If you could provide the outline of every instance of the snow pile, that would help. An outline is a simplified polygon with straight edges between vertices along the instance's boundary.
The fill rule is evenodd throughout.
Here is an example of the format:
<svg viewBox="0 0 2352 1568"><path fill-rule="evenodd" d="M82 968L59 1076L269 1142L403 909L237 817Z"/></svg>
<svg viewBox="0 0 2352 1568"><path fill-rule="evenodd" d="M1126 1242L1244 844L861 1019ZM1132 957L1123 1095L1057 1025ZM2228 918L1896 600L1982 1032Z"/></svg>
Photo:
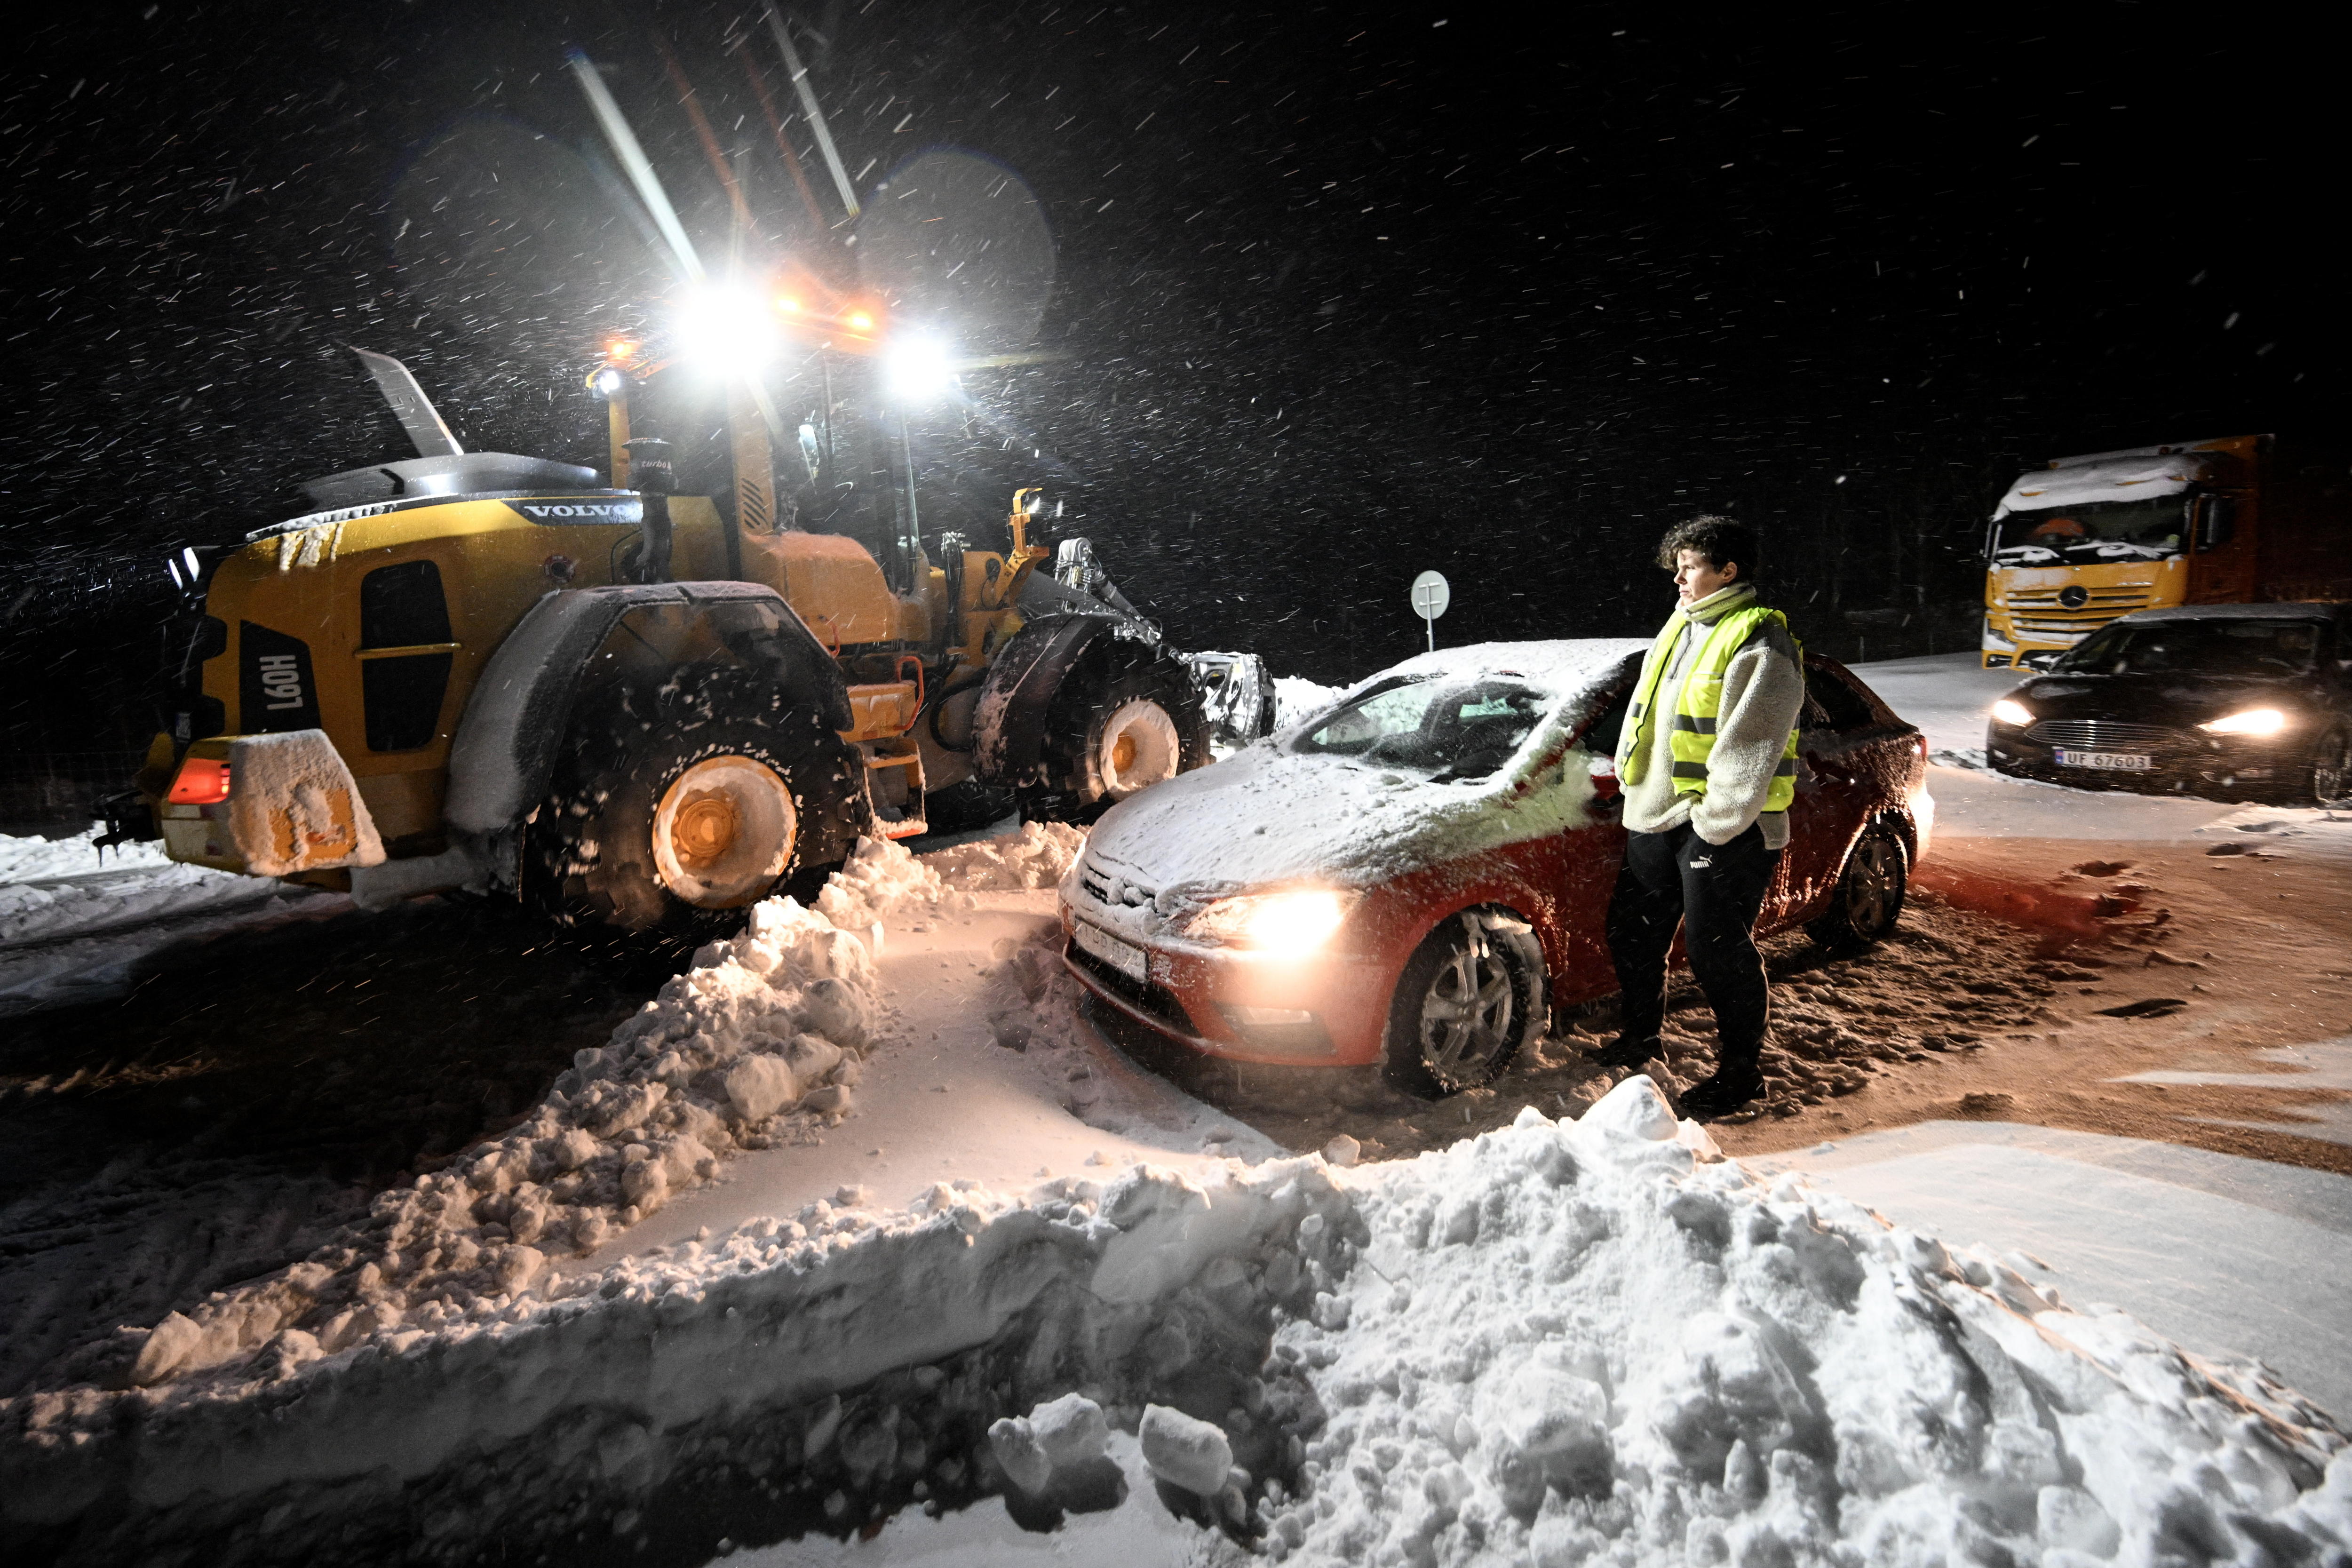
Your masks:
<svg viewBox="0 0 2352 1568"><path fill-rule="evenodd" d="M458 1165L377 1195L369 1220L289 1270L169 1315L150 1333L126 1331L117 1346L118 1374L142 1387L220 1369L271 1376L381 1335L397 1338L499 1313L539 1278L550 1251L593 1249L613 1230L660 1207L676 1190L711 1176L726 1153L797 1136L846 1113L876 1016L874 963L866 943L788 899L757 906L741 935L709 945L601 1047L584 1048L529 1119Z"/></svg>
<svg viewBox="0 0 2352 1568"><path fill-rule="evenodd" d="M54 840L37 836L16 837L0 834L0 884L79 875L113 868L164 868L173 864L164 854L160 841L125 843L100 851L94 842L105 831L103 824L93 823L86 831Z"/></svg>
<svg viewBox="0 0 2352 1568"><path fill-rule="evenodd" d="M1332 1421L1307 1448L1298 1500L1276 1512L1268 1549L1308 1563L1632 1563L2252 1561L2328 1555L2352 1545L2352 1450L2326 1416L2253 1368L2203 1365L2115 1310L2074 1310L1988 1256L1960 1256L1786 1175L1768 1184L1717 1155L1702 1131L1675 1121L1652 1085L1630 1079L1573 1124L1526 1110L1513 1127L1353 1182L1360 1237L1333 1248L1361 1265L1278 1337L1276 1354L1306 1362Z"/></svg>
<svg viewBox="0 0 2352 1568"><path fill-rule="evenodd" d="M0 1401L0 1514L14 1539L45 1561L142 1561L168 1545L197 1560L302 1561L345 1556L352 1541L403 1541L426 1561L474 1561L502 1549L633 1532L672 1487L693 1498L710 1477L759 1476L793 1528L848 1530L913 1498L976 1499L1097 1466L1110 1425L1133 1433L1153 1395L1211 1412L1238 1432L1225 1447L1266 1473L1288 1447L1281 1423L1316 1419L1295 1369L1264 1361L1276 1299L1305 1304L1326 1276L1296 1255L1298 1226L1342 1223L1349 1202L1318 1160L1223 1170L1205 1184L1142 1166L1103 1184L1065 1177L1013 1200L966 1182L935 1186L893 1215L822 1203L564 1284L559 1300L517 1299L310 1361L279 1357L243 1385L191 1381L130 1394L81 1390ZM690 1531L706 1509L660 1510ZM1003 1426L1011 1466L993 1457L990 1428Z"/></svg>
<svg viewBox="0 0 2352 1568"><path fill-rule="evenodd" d="M1028 823L1013 835L956 846L919 858L893 840L861 838L840 871L834 872L816 900L815 910L842 930L865 931L900 914L927 907L965 910L974 907L973 891L1052 888L1057 884L1085 846L1086 833L1068 825Z"/></svg>
<svg viewBox="0 0 2352 1568"><path fill-rule="evenodd" d="M817 1530L846 1534L915 1500L963 1507L992 1491L1033 1512L1097 1469L1109 1429L1138 1435L1165 1505L1275 1559L1307 1563L1832 1563L2334 1561L2352 1541L2352 1447L2329 1419L2253 1367L2202 1364L2114 1310L2073 1309L1989 1256L1960 1255L1789 1177L1750 1176L1633 1078L1571 1124L1527 1110L1513 1126L1411 1161L1338 1171L1315 1157L1223 1168L1199 1183L1142 1166L1102 1184L1063 1177L1014 1200L965 1182L932 1186L900 1214L868 1213L863 1191L565 1283L557 1300L519 1297L310 1361L278 1352L252 1382L36 1395L1 1405L0 1510L16 1537L83 1562L115 1561L172 1544L218 1557L268 1517L266 1558L296 1561L335 1540L409 1540L436 1561L640 1531L649 1514L709 1538L664 1541L685 1562L770 1499L758 1540Z"/></svg>
<svg viewBox="0 0 2352 1568"><path fill-rule="evenodd" d="M737 938L708 944L602 1047L584 1048L526 1121L446 1170L376 1196L369 1220L292 1268L169 1315L151 1331L130 1329L90 1353L83 1374L149 1386L211 1372L233 1379L285 1369L378 1338L441 1328L509 1304L532 1287L552 1253L584 1253L664 1205L676 1192L710 1178L736 1151L807 1141L849 1113L882 1013L872 949L880 920L909 909L971 905L966 888L1053 886L1085 842L1076 828L1032 826L1011 837L958 847L921 861L891 841L864 840L811 910L786 898L758 905Z"/></svg>
<svg viewBox="0 0 2352 1568"><path fill-rule="evenodd" d="M1318 711L1335 703L1347 689L1322 685L1297 677L1277 677L1275 680L1276 704L1276 732L1284 731Z"/></svg>

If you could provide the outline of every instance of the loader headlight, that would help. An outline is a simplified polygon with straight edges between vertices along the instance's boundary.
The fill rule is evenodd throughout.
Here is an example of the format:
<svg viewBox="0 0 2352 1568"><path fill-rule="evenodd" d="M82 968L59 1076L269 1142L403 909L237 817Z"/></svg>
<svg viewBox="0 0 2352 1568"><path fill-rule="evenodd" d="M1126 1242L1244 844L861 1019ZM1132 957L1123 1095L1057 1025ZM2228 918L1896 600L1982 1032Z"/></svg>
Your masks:
<svg viewBox="0 0 2352 1568"><path fill-rule="evenodd" d="M675 339L680 356L708 370L741 374L761 368L773 356L779 338L773 311L762 296L743 289L714 284L698 289L688 296L672 321Z"/></svg>
<svg viewBox="0 0 2352 1568"><path fill-rule="evenodd" d="M1328 942L1361 895L1332 889L1312 889L1231 897L1215 901L1194 915L1186 924L1185 935L1196 940L1244 948L1276 956L1298 956L1319 950Z"/></svg>
<svg viewBox="0 0 2352 1568"><path fill-rule="evenodd" d="M2285 714L2276 709L2260 708L2240 711L2200 725L2200 731L2216 735L2268 736L2277 734L2286 727L2288 721Z"/></svg>
<svg viewBox="0 0 2352 1568"><path fill-rule="evenodd" d="M2012 727L2021 727L2034 723L2035 715L2021 704L2011 700L2005 698L1996 701L1990 711L1996 721Z"/></svg>
<svg viewBox="0 0 2352 1568"><path fill-rule="evenodd" d="M608 365L593 372L587 379L588 389L600 399L610 402L619 397L626 389L627 378L620 370Z"/></svg>
<svg viewBox="0 0 2352 1568"><path fill-rule="evenodd" d="M915 404L932 402L952 391L956 371L946 344L934 337L914 334L893 341L884 356L885 372L892 394L903 403Z"/></svg>

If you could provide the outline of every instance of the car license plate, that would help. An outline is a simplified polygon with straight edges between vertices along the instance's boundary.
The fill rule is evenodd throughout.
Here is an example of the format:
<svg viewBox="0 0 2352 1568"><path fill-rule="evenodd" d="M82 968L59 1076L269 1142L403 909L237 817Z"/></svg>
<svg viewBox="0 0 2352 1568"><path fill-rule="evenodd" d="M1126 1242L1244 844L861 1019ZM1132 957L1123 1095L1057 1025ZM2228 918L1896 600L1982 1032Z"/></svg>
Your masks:
<svg viewBox="0 0 2352 1568"><path fill-rule="evenodd" d="M2060 765L2095 770L2136 772L2151 770L2152 759L2148 754L2121 753L2057 750L2054 753L2056 761Z"/></svg>
<svg viewBox="0 0 2352 1568"><path fill-rule="evenodd" d="M1147 957L1143 949L1081 920L1074 924L1074 939L1081 949L1139 982L1147 979Z"/></svg>

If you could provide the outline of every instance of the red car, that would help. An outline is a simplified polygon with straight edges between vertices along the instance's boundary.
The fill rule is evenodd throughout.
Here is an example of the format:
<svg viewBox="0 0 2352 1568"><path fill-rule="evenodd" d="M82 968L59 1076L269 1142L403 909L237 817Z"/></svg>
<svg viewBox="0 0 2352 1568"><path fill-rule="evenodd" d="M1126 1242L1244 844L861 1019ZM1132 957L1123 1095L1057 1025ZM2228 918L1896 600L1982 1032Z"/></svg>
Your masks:
<svg viewBox="0 0 2352 1568"><path fill-rule="evenodd" d="M1466 647L1415 658L1356 687L1332 707L1211 767L1182 774L1120 803L1101 818L1059 891L1068 966L1100 1003L1202 1052L1256 1062L1345 1066L1383 1063L1400 1085L1433 1096L1487 1083L1548 1026L1551 1007L1601 997L1616 989L1602 923L1624 847L1612 757L1646 641L1584 639ZM1933 822L1923 738L1840 664L1809 655L1800 776L1789 845L1760 918L1759 934L1803 923L1824 944L1860 946L1885 935L1899 918L1910 866L1927 852Z"/></svg>

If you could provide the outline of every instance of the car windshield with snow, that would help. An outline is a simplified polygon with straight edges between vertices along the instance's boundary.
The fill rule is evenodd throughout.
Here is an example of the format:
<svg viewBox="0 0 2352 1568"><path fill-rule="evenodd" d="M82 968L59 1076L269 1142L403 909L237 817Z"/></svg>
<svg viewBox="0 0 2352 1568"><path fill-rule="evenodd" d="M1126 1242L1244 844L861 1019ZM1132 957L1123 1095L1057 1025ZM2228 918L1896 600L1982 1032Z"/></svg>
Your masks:
<svg viewBox="0 0 2352 1568"><path fill-rule="evenodd" d="M1288 749L1297 753L1345 756L1360 763L1409 770L1438 782L1487 778L1509 760L1552 704L1552 699L1511 673L1462 679L1420 676L1384 682L1347 701L1290 741Z"/></svg>
<svg viewBox="0 0 2352 1568"><path fill-rule="evenodd" d="M1551 1007L1595 999L1615 989L1601 923L1624 847L1612 758L1646 643L1622 638L1484 645L1423 655L1373 678L1276 737L1121 804L1102 818L1061 889L1067 963L1101 1005L1200 1051L1240 1059L1334 1066L1383 1063L1401 1086L1430 1095L1489 1082L1549 1024ZM1765 931L1807 923L1825 942L1868 942L1894 926L1910 866L1926 848L1932 820L1921 738L1838 664L1809 657L1800 778L1788 850L1764 908Z"/></svg>
<svg viewBox="0 0 2352 1568"><path fill-rule="evenodd" d="M2318 604L2185 605L2140 612L2112 622L1996 702L1988 718L1987 755L1994 769L2014 775L2087 786L2194 795L2282 805L2332 805L2352 799L2352 607Z"/></svg>

